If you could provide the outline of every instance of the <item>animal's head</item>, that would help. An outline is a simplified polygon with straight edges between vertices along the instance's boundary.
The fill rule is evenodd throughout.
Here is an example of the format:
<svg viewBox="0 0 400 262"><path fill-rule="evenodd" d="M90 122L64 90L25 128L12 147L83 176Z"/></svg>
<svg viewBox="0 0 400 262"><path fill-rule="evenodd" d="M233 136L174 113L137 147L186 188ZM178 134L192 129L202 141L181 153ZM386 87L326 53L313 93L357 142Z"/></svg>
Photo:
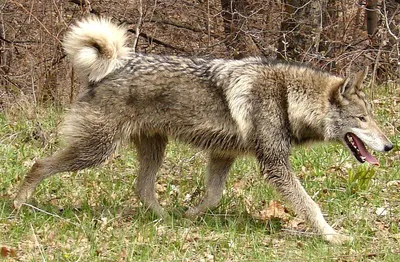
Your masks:
<svg viewBox="0 0 400 262"><path fill-rule="evenodd" d="M329 139L342 141L350 150L356 159L363 164L366 160L369 164L379 165L377 159L369 153L365 146L366 145L373 150L382 152L391 150L394 146L383 133L378 126L372 114L370 104L367 102L365 94L362 89L362 84L367 72L367 68L346 79L337 87L334 88L330 97L330 104L331 110L326 117L327 129L327 135Z"/></svg>

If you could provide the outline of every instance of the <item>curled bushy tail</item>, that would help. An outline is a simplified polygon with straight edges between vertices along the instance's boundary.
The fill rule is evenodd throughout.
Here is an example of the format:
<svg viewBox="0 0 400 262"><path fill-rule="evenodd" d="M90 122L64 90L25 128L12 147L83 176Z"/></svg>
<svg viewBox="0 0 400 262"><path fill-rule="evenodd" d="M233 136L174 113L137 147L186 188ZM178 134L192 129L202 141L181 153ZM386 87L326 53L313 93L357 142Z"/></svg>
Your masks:
<svg viewBox="0 0 400 262"><path fill-rule="evenodd" d="M129 54L129 48L125 46L127 38L126 29L112 23L110 19L104 18L91 17L83 20L74 25L66 35L63 42L63 46L66 52L69 56L75 68L81 73L89 77L89 81L97 82L116 69L124 65L124 60L128 58Z"/></svg>

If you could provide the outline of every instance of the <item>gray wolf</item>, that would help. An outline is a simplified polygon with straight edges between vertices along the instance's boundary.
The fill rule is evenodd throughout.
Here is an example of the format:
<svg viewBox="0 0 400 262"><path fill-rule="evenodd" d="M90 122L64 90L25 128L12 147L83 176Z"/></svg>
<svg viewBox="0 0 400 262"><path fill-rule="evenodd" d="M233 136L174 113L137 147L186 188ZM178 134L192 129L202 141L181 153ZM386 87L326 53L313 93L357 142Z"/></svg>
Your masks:
<svg viewBox="0 0 400 262"><path fill-rule="evenodd" d="M342 243L350 238L335 231L325 220L318 206L306 192L290 168L289 157L292 145L315 141L334 141L343 143L360 163L367 162L378 166L377 159L368 152L365 145L377 151L390 151L393 146L381 131L372 116L370 106L362 89L362 83L367 71L361 71L347 78L336 76L304 66L270 61L254 57L238 60L187 58L172 56L146 55L132 52L126 45L126 29L112 24L109 19L89 18L78 23L65 35L64 47L76 69L89 79L89 83L68 113L61 131L68 143L56 153L35 163L25 178L13 204L17 209L30 198L35 188L43 179L60 172L75 171L99 165L111 156L121 142L132 142L136 148L139 167L135 190L144 205L161 217L167 215L156 199L155 194L156 173L162 163L167 142L171 138L188 143L209 153L204 197L200 204L188 210L186 215L194 218L219 204L230 167L237 157L246 154L254 155L258 161L262 177L274 187L299 215L304 216L307 222L330 243Z"/></svg>

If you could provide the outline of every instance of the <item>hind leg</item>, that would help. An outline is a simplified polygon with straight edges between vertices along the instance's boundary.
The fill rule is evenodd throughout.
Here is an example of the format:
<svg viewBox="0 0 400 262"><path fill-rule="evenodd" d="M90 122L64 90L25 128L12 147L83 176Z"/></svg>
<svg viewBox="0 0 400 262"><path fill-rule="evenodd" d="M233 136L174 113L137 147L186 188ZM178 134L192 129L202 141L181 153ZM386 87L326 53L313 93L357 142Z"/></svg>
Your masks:
<svg viewBox="0 0 400 262"><path fill-rule="evenodd" d="M87 127L87 132L81 132L83 130L76 130L76 133L80 132L80 135L79 139L70 138L67 147L57 152L50 157L38 160L33 166L26 176L14 200L14 207L18 208L30 198L36 188L43 179L60 172L77 171L82 169L99 165L103 162L116 150L117 142L110 133L97 131L92 133Z"/></svg>
<svg viewBox="0 0 400 262"><path fill-rule="evenodd" d="M139 163L139 170L137 178L135 192L146 207L154 212L158 217L166 217L168 216L158 202L155 195L155 190L156 174L162 163L166 146L168 140L166 136L157 134L153 135L145 135L134 137L133 141L136 147Z"/></svg>
<svg viewBox="0 0 400 262"><path fill-rule="evenodd" d="M205 194L203 199L199 205L193 208L191 208L184 214L188 217L195 217L217 206L220 201L222 197L223 190L225 185L228 173L234 161L233 157L224 156L218 155L211 153L207 169L207 174L205 184Z"/></svg>

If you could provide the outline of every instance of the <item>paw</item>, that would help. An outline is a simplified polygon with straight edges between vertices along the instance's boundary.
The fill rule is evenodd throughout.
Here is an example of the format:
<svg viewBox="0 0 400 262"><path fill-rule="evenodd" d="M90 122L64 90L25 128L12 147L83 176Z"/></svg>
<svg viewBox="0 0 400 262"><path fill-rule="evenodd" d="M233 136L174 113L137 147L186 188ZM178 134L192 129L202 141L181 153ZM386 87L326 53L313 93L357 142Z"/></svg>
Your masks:
<svg viewBox="0 0 400 262"><path fill-rule="evenodd" d="M353 241L353 238L349 236L344 235L336 233L332 233L334 234L328 234L324 237L329 243L337 245L348 243Z"/></svg>
<svg viewBox="0 0 400 262"><path fill-rule="evenodd" d="M201 213L199 209L195 207L191 208L189 208L184 214L185 217L192 220L195 220Z"/></svg>
<svg viewBox="0 0 400 262"><path fill-rule="evenodd" d="M13 206L15 210L19 210L25 202L26 203L27 203L31 196L34 188L30 187L22 186L16 195L13 202Z"/></svg>
<svg viewBox="0 0 400 262"><path fill-rule="evenodd" d="M167 221L171 219L171 218L168 212L166 212L159 204L155 204L151 206L149 206L147 207L147 211L149 211L155 215L157 217L165 221Z"/></svg>
<svg viewBox="0 0 400 262"><path fill-rule="evenodd" d="M22 206L25 201L20 199L21 198L16 197L13 202L13 206L15 210L19 210Z"/></svg>
<svg viewBox="0 0 400 262"><path fill-rule="evenodd" d="M19 210L21 208L22 204L23 203L18 202L20 201L14 200L13 203L13 207L15 210Z"/></svg>

